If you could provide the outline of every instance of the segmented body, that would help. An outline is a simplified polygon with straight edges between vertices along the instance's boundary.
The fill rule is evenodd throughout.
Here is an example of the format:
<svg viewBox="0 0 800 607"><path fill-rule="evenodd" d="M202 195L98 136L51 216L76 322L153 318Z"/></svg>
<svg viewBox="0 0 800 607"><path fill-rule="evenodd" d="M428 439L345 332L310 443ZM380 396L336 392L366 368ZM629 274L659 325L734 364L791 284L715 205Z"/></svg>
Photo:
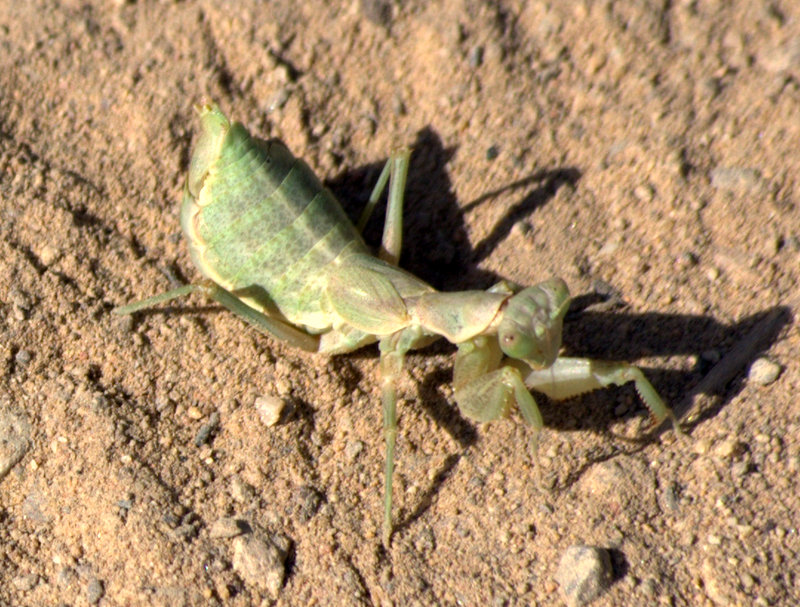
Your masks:
<svg viewBox="0 0 800 607"><path fill-rule="evenodd" d="M192 168L181 208L181 221L193 261L204 275L255 309L283 319L314 334L336 331L337 335L321 351L345 351L376 341L375 334L366 334L373 326L353 327L334 314L329 287L348 266L359 266L362 271L379 272L388 277L401 298L433 291L432 287L408 273L373 257L363 240L332 193L324 187L305 162L295 156L278 140L264 140L251 136L240 123L232 123L218 143L209 140L199 142L219 150L209 164ZM201 164L213 154L199 156Z"/></svg>

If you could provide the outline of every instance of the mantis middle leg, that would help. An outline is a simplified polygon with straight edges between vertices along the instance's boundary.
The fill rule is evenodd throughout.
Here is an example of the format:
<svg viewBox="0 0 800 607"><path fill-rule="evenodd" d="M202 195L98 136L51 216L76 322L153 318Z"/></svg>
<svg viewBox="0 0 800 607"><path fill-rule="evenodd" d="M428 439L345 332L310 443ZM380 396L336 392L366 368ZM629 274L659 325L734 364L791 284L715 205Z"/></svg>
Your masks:
<svg viewBox="0 0 800 607"><path fill-rule="evenodd" d="M378 201L388 181L389 190L382 242L377 257L397 266L402 246L402 216L404 192L409 166L411 150L403 147L393 151L383 169L357 224L358 231L362 232Z"/></svg>

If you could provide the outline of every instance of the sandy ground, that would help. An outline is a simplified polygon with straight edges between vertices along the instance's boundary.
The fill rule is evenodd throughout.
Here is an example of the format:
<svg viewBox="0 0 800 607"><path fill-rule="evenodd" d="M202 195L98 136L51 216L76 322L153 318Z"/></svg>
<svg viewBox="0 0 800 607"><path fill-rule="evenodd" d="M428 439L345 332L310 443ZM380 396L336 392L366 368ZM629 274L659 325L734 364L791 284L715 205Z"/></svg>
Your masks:
<svg viewBox="0 0 800 607"><path fill-rule="evenodd" d="M800 4L787 0L764 2L685 1L573 2L456 0L440 2L211 2L2 0L0 9L0 591L2 605L560 605L565 599L555 575L567 547L581 543L608 549L614 582L593 605L792 605L800 601L798 514L800 482L800 334L794 321L800 299ZM502 277L527 285L561 275L578 301L565 329L566 352L636 362L684 417L687 439L652 432L644 408L629 385L557 403L540 398L545 424L537 467L520 416L482 426L464 420L452 401L452 347L442 343L410 356L402 383L395 497L397 530L388 551L380 543L383 449L375 347L333 359L302 353L259 334L199 295L131 318L111 315L113 307L197 278L178 227L180 192L198 125L191 105L212 99L258 134L283 138L357 214L391 148L413 144L402 265L440 289L486 288ZM266 426L257 406L277 398L288 405L278 424ZM776 380L747 373L755 361L781 370ZM366 230L369 242L378 242L380 216Z"/></svg>

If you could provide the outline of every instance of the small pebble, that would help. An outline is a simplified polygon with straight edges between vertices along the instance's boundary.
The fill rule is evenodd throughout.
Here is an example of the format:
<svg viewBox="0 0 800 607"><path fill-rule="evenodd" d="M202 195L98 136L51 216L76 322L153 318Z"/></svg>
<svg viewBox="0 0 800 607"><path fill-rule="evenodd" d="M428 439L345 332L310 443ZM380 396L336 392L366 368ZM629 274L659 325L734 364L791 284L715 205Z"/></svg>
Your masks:
<svg viewBox="0 0 800 607"><path fill-rule="evenodd" d="M15 588L23 592L31 590L36 586L39 580L39 576L35 573L30 573L32 574L23 575L13 578L12 582Z"/></svg>
<svg viewBox="0 0 800 607"><path fill-rule="evenodd" d="M715 445L713 451L713 455L722 459L727 459L735 457L741 454L745 451L745 444L735 439L725 439Z"/></svg>
<svg viewBox="0 0 800 607"><path fill-rule="evenodd" d="M414 540L414 545L417 551L421 553L432 553L436 546L435 536L433 531L430 526L426 526L418 532Z"/></svg>
<svg viewBox="0 0 800 607"><path fill-rule="evenodd" d="M609 256L614 254L618 250L620 246L620 242L618 238L614 237L609 240L602 246L598 252L598 256Z"/></svg>
<svg viewBox="0 0 800 607"><path fill-rule="evenodd" d="M778 73L792 69L800 64L800 38L795 36L781 42L776 46L771 48L767 47L765 51L759 54L759 63L767 70L774 73Z"/></svg>
<svg viewBox="0 0 800 607"><path fill-rule="evenodd" d="M482 46L476 45L470 49L468 56L468 63L470 68L474 69L479 67L482 65L484 56L484 50Z"/></svg>
<svg viewBox="0 0 800 607"><path fill-rule="evenodd" d="M753 191L759 188L762 182L762 177L759 171L755 169L743 167L717 167L712 170L710 175L712 186L717 189L729 191Z"/></svg>
<svg viewBox="0 0 800 607"><path fill-rule="evenodd" d="M133 506L134 501L132 497L116 501L116 506L122 510L130 510Z"/></svg>
<svg viewBox="0 0 800 607"><path fill-rule="evenodd" d="M22 349L16 353L15 358L15 362L20 365L23 366L27 365L32 359L32 355L30 351Z"/></svg>
<svg viewBox="0 0 800 607"><path fill-rule="evenodd" d="M93 576L89 581L87 587L87 602L91 605L98 604L104 594L104 583Z"/></svg>
<svg viewBox="0 0 800 607"><path fill-rule="evenodd" d="M208 422L201 427L195 436L194 443L196 447L200 447L208 441L214 431L218 428L220 420L220 414L215 410L211 415Z"/></svg>
<svg viewBox="0 0 800 607"><path fill-rule="evenodd" d="M269 112L281 109L286 104L290 97L290 91L288 87L285 86L278 89L274 95L270 99L267 105L267 111Z"/></svg>
<svg viewBox="0 0 800 607"><path fill-rule="evenodd" d="M612 300L622 302L620 290L615 287L610 283L600 278L594 278L591 283L591 291L601 297L607 300Z"/></svg>
<svg viewBox="0 0 800 607"><path fill-rule="evenodd" d="M20 462L30 447L30 425L28 421L22 414L15 411L7 411L0 408L0 480L4 477L12 468Z"/></svg>
<svg viewBox="0 0 800 607"><path fill-rule="evenodd" d="M263 424L268 427L272 427L279 423L283 412L286 406L285 400L279 397L272 395L264 395L256 398L254 404L256 409Z"/></svg>
<svg viewBox="0 0 800 607"><path fill-rule="evenodd" d="M711 440L705 438L701 438L696 441L692 446L692 452L698 455L705 455L711 447Z"/></svg>
<svg viewBox="0 0 800 607"><path fill-rule="evenodd" d="M244 503L253 499L255 493L253 487L237 476L236 476L231 480L230 493L234 500L240 503Z"/></svg>
<svg viewBox="0 0 800 607"><path fill-rule="evenodd" d="M762 357L755 360L751 365L748 374L748 379L753 382L760 385L767 385L775 381L781 373L781 365Z"/></svg>
<svg viewBox="0 0 800 607"><path fill-rule="evenodd" d="M72 567L64 566L61 567L56 575L55 579L57 586L63 589L69 588L71 586L78 580L78 574ZM62 564L54 558L54 563L57 565Z"/></svg>
<svg viewBox="0 0 800 607"><path fill-rule="evenodd" d="M533 233L534 229L530 222L526 220L521 220L514 223L512 227L512 234L516 237L528 237Z"/></svg>
<svg viewBox="0 0 800 607"><path fill-rule="evenodd" d="M749 590L755 583L755 578L750 574L745 572L741 574L740 579L741 579L742 585L745 590Z"/></svg>
<svg viewBox="0 0 800 607"><path fill-rule="evenodd" d="M51 244L45 244L39 252L39 257L41 261L45 266L49 266L55 262L61 254L60 250Z"/></svg>
<svg viewBox="0 0 800 607"><path fill-rule="evenodd" d="M680 489L676 482L671 482L666 486L662 492L662 502L668 511L678 511L680 508Z"/></svg>
<svg viewBox="0 0 800 607"><path fill-rule="evenodd" d="M400 95L396 95L392 100L392 112L397 116L402 116L407 113L407 109Z"/></svg>
<svg viewBox="0 0 800 607"><path fill-rule="evenodd" d="M678 257L678 262L680 266L686 268L697 265L699 260L697 255L691 251L685 251Z"/></svg>
<svg viewBox="0 0 800 607"><path fill-rule="evenodd" d="M655 195L655 191L653 187L649 184L642 184L644 185L639 185L634 188L633 193L636 198L639 202L646 203L651 202Z"/></svg>
<svg viewBox="0 0 800 607"><path fill-rule="evenodd" d="M731 474L736 478L740 478L746 476L751 469L751 464L747 461L739 461L731 464Z"/></svg>
<svg viewBox="0 0 800 607"><path fill-rule="evenodd" d="M706 595L713 605L724 606L730 605L732 601L726 590L725 581L725 576L721 570L717 560L711 557L708 557L701 563L698 574ZM713 554L717 554L717 551L712 551Z"/></svg>
<svg viewBox="0 0 800 607"><path fill-rule="evenodd" d="M391 25L393 14L391 0L360 0L360 6L361 12L368 20L374 24L387 28Z"/></svg>
<svg viewBox="0 0 800 607"><path fill-rule="evenodd" d="M347 443L345 450L345 454L349 462L353 462L362 452L364 450L365 444L362 440L355 440Z"/></svg>
<svg viewBox="0 0 800 607"><path fill-rule="evenodd" d="M33 307L33 303L30 297L26 293L13 288L8 294L8 300L13 306L15 313L15 317L19 320L24 320Z"/></svg>
<svg viewBox="0 0 800 607"><path fill-rule="evenodd" d="M226 539L239 536L250 530L249 525L244 521L231 517L222 517L214 522L209 529L209 537L212 539Z"/></svg>
<svg viewBox="0 0 800 607"><path fill-rule="evenodd" d="M565 602L572 607L576 607L586 605L602 594L611 583L613 575L610 556L606 549L592 546L575 545L567 548L561 559L555 578L559 585Z"/></svg>
<svg viewBox="0 0 800 607"><path fill-rule="evenodd" d="M234 538L232 563L234 569L242 578L247 585L251 585L265 592L273 599L277 599L280 592L285 574L285 562L287 553L270 540L263 537L251 535Z"/></svg>
<svg viewBox="0 0 800 607"><path fill-rule="evenodd" d="M296 501L298 508L298 517L303 522L309 521L318 511L324 501L324 495L315 488L311 486L301 486L296 497Z"/></svg>

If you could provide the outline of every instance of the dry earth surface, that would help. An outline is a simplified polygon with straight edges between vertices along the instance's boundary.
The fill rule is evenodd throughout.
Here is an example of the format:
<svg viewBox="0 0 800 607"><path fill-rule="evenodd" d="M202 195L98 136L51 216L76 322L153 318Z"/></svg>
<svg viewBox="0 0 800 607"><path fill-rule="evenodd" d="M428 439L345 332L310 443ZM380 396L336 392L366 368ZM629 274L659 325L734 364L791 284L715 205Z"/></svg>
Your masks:
<svg viewBox="0 0 800 607"><path fill-rule="evenodd" d="M453 605L560 605L567 599L556 575L561 557L573 544L605 547L611 557L612 583L593 605L791 605L800 602L798 515L800 483L800 333L795 322L800 298L800 4L791 0L574 2L460 0L399 2L13 1L0 1L0 599L2 605ZM539 399L546 425L536 466L520 414L481 427L464 420L451 400L453 346L441 343L409 357L401 393L395 500L397 529L389 550L380 543L383 452L376 347L332 359L298 352L258 333L199 295L131 318L111 315L114 306L196 279L179 228L179 198L198 124L191 106L211 99L258 134L283 138L357 214L391 148L413 144L402 266L445 291L488 287L501 277L528 285L554 275L565 278L577 300L566 327L565 352L636 362L664 395L683 415L688 438L654 432L632 387L612 388L560 403ZM267 425L268 409L277 398L286 406L277 424ZM380 216L366 230L372 245L380 238Z"/></svg>

